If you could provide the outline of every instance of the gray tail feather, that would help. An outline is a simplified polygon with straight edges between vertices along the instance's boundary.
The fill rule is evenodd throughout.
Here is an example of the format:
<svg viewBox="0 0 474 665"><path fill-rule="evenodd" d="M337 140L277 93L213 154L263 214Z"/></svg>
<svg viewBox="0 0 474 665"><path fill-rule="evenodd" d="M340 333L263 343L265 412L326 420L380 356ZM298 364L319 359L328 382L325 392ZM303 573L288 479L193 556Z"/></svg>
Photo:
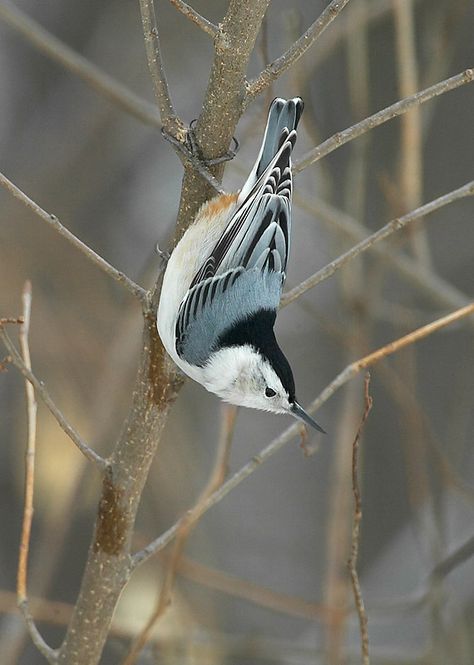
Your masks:
<svg viewBox="0 0 474 665"><path fill-rule="evenodd" d="M256 166L256 171L255 175L257 180L265 170L275 155L290 132L296 129L302 113L304 105L301 98L297 97L286 101L280 98L275 98L270 106L267 123L260 153Z"/></svg>

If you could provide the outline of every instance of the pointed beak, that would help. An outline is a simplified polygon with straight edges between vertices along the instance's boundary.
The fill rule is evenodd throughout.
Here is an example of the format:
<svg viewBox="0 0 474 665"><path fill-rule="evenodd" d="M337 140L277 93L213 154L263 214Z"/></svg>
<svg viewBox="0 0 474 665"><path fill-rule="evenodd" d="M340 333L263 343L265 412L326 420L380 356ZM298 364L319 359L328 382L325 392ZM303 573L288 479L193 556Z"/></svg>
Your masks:
<svg viewBox="0 0 474 665"><path fill-rule="evenodd" d="M321 427L318 424L295 400L294 402L290 404L290 409L294 417L317 430L322 433L326 434L325 430Z"/></svg>

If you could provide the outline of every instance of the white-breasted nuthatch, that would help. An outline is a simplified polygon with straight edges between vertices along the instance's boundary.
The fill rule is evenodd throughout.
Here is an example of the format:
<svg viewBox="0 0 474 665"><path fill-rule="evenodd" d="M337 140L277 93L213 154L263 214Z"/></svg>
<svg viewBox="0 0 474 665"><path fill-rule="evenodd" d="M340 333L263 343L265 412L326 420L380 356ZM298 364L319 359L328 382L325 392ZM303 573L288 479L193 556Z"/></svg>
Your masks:
<svg viewBox="0 0 474 665"><path fill-rule="evenodd" d="M293 373L287 360L277 343L273 329L285 278L290 243L292 186L291 155L297 136L296 130L303 108L303 102L299 97L288 101L277 98L271 104L260 153L240 193L219 195L203 205L169 258L163 281L156 325L166 350L183 372L226 401L238 405L279 413L288 413L324 433L321 428L296 400Z"/></svg>

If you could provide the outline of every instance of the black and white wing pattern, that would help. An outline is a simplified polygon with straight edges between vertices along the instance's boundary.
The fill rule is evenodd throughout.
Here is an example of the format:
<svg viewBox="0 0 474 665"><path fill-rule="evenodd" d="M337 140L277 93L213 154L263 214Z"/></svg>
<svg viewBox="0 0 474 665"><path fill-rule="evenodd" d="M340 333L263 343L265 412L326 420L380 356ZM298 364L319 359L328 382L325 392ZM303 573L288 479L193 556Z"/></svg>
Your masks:
<svg viewBox="0 0 474 665"><path fill-rule="evenodd" d="M176 348L178 355L191 364L201 365L206 362L220 336L239 320L263 308L277 310L285 277L290 244L292 179L291 170L291 153L296 140L296 126L301 114L300 100L275 100L270 110L268 123L259 157L239 196L236 209L227 226L208 257L191 282L190 287L180 306L176 324Z"/></svg>

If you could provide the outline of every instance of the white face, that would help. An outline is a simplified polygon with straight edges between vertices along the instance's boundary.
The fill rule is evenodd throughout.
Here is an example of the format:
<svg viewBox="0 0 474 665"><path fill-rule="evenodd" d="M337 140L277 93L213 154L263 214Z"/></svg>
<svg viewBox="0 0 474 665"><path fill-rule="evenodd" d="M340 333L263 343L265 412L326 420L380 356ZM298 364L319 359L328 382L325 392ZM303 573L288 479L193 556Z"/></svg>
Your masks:
<svg viewBox="0 0 474 665"><path fill-rule="evenodd" d="M225 401L241 406L269 411L276 413L286 413L290 411L289 397L279 378L268 362L250 346L224 348L214 354L203 369L204 377L203 385L211 392L215 393Z"/></svg>

